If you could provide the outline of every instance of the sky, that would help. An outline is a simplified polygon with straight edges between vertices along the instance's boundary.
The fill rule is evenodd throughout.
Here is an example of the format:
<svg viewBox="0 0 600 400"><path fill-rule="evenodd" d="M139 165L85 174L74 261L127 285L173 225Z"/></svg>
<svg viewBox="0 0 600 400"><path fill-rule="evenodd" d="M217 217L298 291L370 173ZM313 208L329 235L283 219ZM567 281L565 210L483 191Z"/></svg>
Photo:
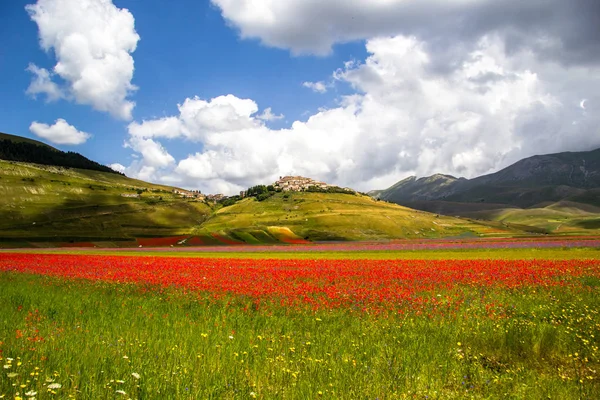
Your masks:
<svg viewBox="0 0 600 400"><path fill-rule="evenodd" d="M469 178L498 170L530 155L600 148L600 2L596 0L182 0L13 0L0 3L0 131L47 142L64 151L75 151L135 178L211 193L234 194L256 184L268 184L285 175L300 175L363 191L385 188L406 177L442 173Z"/></svg>

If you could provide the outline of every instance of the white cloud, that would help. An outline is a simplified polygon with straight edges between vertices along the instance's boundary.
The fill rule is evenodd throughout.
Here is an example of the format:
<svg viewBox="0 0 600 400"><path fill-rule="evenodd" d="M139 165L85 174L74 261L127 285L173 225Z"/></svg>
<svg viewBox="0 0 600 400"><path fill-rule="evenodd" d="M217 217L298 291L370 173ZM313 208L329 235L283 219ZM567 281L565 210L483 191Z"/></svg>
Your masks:
<svg viewBox="0 0 600 400"><path fill-rule="evenodd" d="M560 60L568 65L600 60L600 46L597 33L599 4L596 0L556 0L534 1L510 0L338 0L317 1L302 0L212 0L229 24L238 29L242 38L257 38L266 45L291 50L295 54L309 53L323 55L329 53L334 44L394 35L415 36L424 41L434 49L438 59L443 60L438 66L444 69L461 64L461 59L481 37L494 33L502 33L511 52L522 47L533 49L541 56Z"/></svg>
<svg viewBox="0 0 600 400"><path fill-rule="evenodd" d="M124 173L126 171L126 167L123 165L119 163L114 163L107 166L114 170L118 172Z"/></svg>
<svg viewBox="0 0 600 400"><path fill-rule="evenodd" d="M303 86L312 90L315 92L320 93L326 93L328 89L328 85L327 85L322 81L318 81L320 82L305 82L304 81Z"/></svg>
<svg viewBox="0 0 600 400"><path fill-rule="evenodd" d="M52 81L52 74L46 69L37 67L36 65L30 63L26 70L34 74L34 77L26 92L28 94L35 98L38 94L45 94L48 102L55 101L65 97L65 95L58 85Z"/></svg>
<svg viewBox="0 0 600 400"><path fill-rule="evenodd" d="M90 134L76 129L75 127L69 124L63 119L57 119L54 125L50 125L37 122L32 122L29 129L34 134L55 144L68 145L77 145L85 143L91 136Z"/></svg>
<svg viewBox="0 0 600 400"><path fill-rule="evenodd" d="M182 128L179 118L173 117L164 118L156 120L144 121L141 123L133 122L129 124L128 129L131 136L144 138L155 137L174 138L180 136Z"/></svg>
<svg viewBox="0 0 600 400"><path fill-rule="evenodd" d="M258 107L254 101L249 99L240 99L232 95L215 97L209 101L202 100L198 97L188 98L178 107L180 113L179 117L166 117L161 119L146 121L141 123L133 122L128 127L129 133L133 136L142 138L159 137L172 138L182 136L193 141L201 141L209 139L219 140L215 134L254 128L261 125L260 121L251 116L257 113ZM262 116L272 116L270 108Z"/></svg>
<svg viewBox="0 0 600 400"><path fill-rule="evenodd" d="M135 151L141 154L143 158L143 165L155 168L162 168L167 167L175 162L175 160L161 144L151 139L148 139L136 137L131 137L127 143L127 147L131 147Z"/></svg>
<svg viewBox="0 0 600 400"><path fill-rule="evenodd" d="M410 36L384 37L370 40L365 44L370 56L364 61L347 63L334 74L338 82L352 86L357 93L339 99L339 107L321 110L304 121L296 121L288 129L270 130L256 114L259 108L254 101L229 95L206 101L197 97L187 99L179 107L179 115L130 125L130 141L151 140L153 147L131 146L143 156L143 161L134 163L138 177L151 176L160 181L210 191L232 193L255 184L273 182L280 175L299 174L362 190L385 187L411 174L426 175L439 172L470 177L492 171L526 156L547 152L584 149L600 145L598 108L600 88L600 69L564 67L557 63L541 63L529 53L507 53L500 37L491 35L481 39L459 67L441 77L431 66L434 56L426 43ZM177 162L161 147L160 158L169 162L152 162L155 143L151 138L198 142L197 150L190 150L189 156ZM586 114L579 108L577 99L588 98Z"/></svg>
<svg viewBox="0 0 600 400"><path fill-rule="evenodd" d="M278 114L273 114L272 109L269 107L264 110L262 114L257 117L258 119L269 122L271 121L280 120L284 118L283 114L276 115Z"/></svg>
<svg viewBox="0 0 600 400"><path fill-rule="evenodd" d="M79 104L91 105L96 110L110 113L113 117L129 120L135 103L128 99L131 92L137 89L131 82L134 70L134 62L131 54L135 51L139 37L134 28L134 18L127 9L119 9L109 0L39 0L34 4L25 7L31 18L38 25L41 47L46 51L52 51L57 60L51 75L47 70L32 66L28 69L36 75L28 90L31 94L47 93L49 101L64 97L58 93L66 93ZM53 73L62 79L61 88L51 80Z"/></svg>

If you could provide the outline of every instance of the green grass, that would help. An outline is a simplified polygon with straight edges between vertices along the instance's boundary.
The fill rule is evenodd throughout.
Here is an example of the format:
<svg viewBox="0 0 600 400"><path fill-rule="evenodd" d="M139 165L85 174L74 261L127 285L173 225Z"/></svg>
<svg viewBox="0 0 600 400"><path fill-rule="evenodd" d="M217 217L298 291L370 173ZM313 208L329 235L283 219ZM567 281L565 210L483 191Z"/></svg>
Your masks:
<svg viewBox="0 0 600 400"><path fill-rule="evenodd" d="M198 228L196 233L220 232L225 235L238 235L239 232L260 231L268 233L271 227L287 227L298 237L313 241L328 240L352 241L357 240L373 240L395 238L427 238L448 237L469 235L474 237L519 234L524 232L496 224L482 223L428 213L411 209L393 204L374 200L368 196L358 195L310 193L279 193L261 203L253 199L246 199L232 206L223 208Z"/></svg>
<svg viewBox="0 0 600 400"><path fill-rule="evenodd" d="M182 199L172 193L173 187L155 185L118 175L88 170L69 169L29 164L0 161L0 237L5 240L35 241L39 242L106 240L122 239L149 236L169 236L189 233L212 213L212 209L204 203ZM126 198L122 194L136 194L138 190L144 190L140 198Z"/></svg>
<svg viewBox="0 0 600 400"><path fill-rule="evenodd" d="M500 290L463 287L453 292L440 290L439 295L449 299L459 296L463 301L444 312L434 312L425 305L397 314L375 316L347 309L324 311L272 307L256 311L248 299L230 297L219 301L173 289L162 290L127 284L92 283L13 273L0 274L0 396L13 399L33 390L41 398L145 399L214 398L277 398L288 399L325 398L391 398L444 399L453 398L594 399L600 397L598 341L600 337L598 279L587 277L570 289L544 288ZM59 384L60 388L50 390L50 384Z"/></svg>
<svg viewBox="0 0 600 400"><path fill-rule="evenodd" d="M549 233L567 235L581 235L598 234L600 231L600 207L587 204L565 201L553 203L544 207L540 207L525 209L518 209L514 208L478 211L461 214L473 218L479 218L519 226L525 231L528 227L538 228Z"/></svg>
<svg viewBox="0 0 600 400"><path fill-rule="evenodd" d="M480 222L436 215L374 200L367 196L359 195L308 193L280 193L260 203L251 197L229 207L210 206L203 202L183 199L173 193L173 187L151 184L115 174L4 161L0 161L0 242L37 242L37 245L50 246L54 243L72 241L99 242L111 242L140 237L158 237L182 235L197 235L206 243L215 242L211 235L216 233L226 240L235 240L251 244L274 243L288 239L329 240L372 240L396 238L414 238L516 235L524 232L496 223ZM124 197L124 194L135 194L142 189L141 199ZM279 234L289 228L289 234Z"/></svg>
<svg viewBox="0 0 600 400"><path fill-rule="evenodd" d="M175 251L177 252L121 250L116 251L106 250L49 249L4 250L8 252L20 252L28 254L73 254L96 255L118 255L136 257L177 257L251 259L375 259L419 259L436 260L457 259L461 260L492 259L500 260L531 259L554 259L558 260L579 259L600 259L600 248L530 248L528 249L472 249L438 250L381 251L364 251L280 252L237 252L233 251L217 252Z"/></svg>

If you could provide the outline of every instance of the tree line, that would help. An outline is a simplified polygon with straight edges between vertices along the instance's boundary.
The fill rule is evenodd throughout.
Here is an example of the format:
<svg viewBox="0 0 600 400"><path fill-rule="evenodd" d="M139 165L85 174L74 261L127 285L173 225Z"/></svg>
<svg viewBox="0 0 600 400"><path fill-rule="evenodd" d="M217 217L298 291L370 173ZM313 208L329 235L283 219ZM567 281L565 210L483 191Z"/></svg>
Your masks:
<svg viewBox="0 0 600 400"><path fill-rule="evenodd" d="M69 151L65 152L52 148L24 142L14 142L10 140L2 139L0 142L0 159L11 161L24 162L61 167L83 169L125 175L97 162L90 160L78 153Z"/></svg>

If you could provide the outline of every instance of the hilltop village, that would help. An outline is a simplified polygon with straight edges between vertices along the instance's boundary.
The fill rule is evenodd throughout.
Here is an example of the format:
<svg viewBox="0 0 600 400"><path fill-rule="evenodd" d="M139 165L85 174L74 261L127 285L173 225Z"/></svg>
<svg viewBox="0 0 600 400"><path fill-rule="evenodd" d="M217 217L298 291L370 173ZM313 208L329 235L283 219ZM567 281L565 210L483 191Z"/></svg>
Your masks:
<svg viewBox="0 0 600 400"><path fill-rule="evenodd" d="M286 176L281 178L273 184L274 187L282 191L305 191L312 187L316 187L322 189L326 189L331 186L323 182L312 180L314 179L298 176Z"/></svg>
<svg viewBox="0 0 600 400"><path fill-rule="evenodd" d="M207 195L203 194L198 190L190 190L174 189L173 193L183 198L195 199L203 201L216 202L220 202L232 198L243 198L254 195L258 188L264 188L264 190L258 189L258 193L267 192L292 192L315 191L331 191L343 193L356 193L353 189L347 188L342 188L309 178L300 176L285 176L268 186L256 186L245 191L240 192L239 196L226 196L222 194L211 194Z"/></svg>

